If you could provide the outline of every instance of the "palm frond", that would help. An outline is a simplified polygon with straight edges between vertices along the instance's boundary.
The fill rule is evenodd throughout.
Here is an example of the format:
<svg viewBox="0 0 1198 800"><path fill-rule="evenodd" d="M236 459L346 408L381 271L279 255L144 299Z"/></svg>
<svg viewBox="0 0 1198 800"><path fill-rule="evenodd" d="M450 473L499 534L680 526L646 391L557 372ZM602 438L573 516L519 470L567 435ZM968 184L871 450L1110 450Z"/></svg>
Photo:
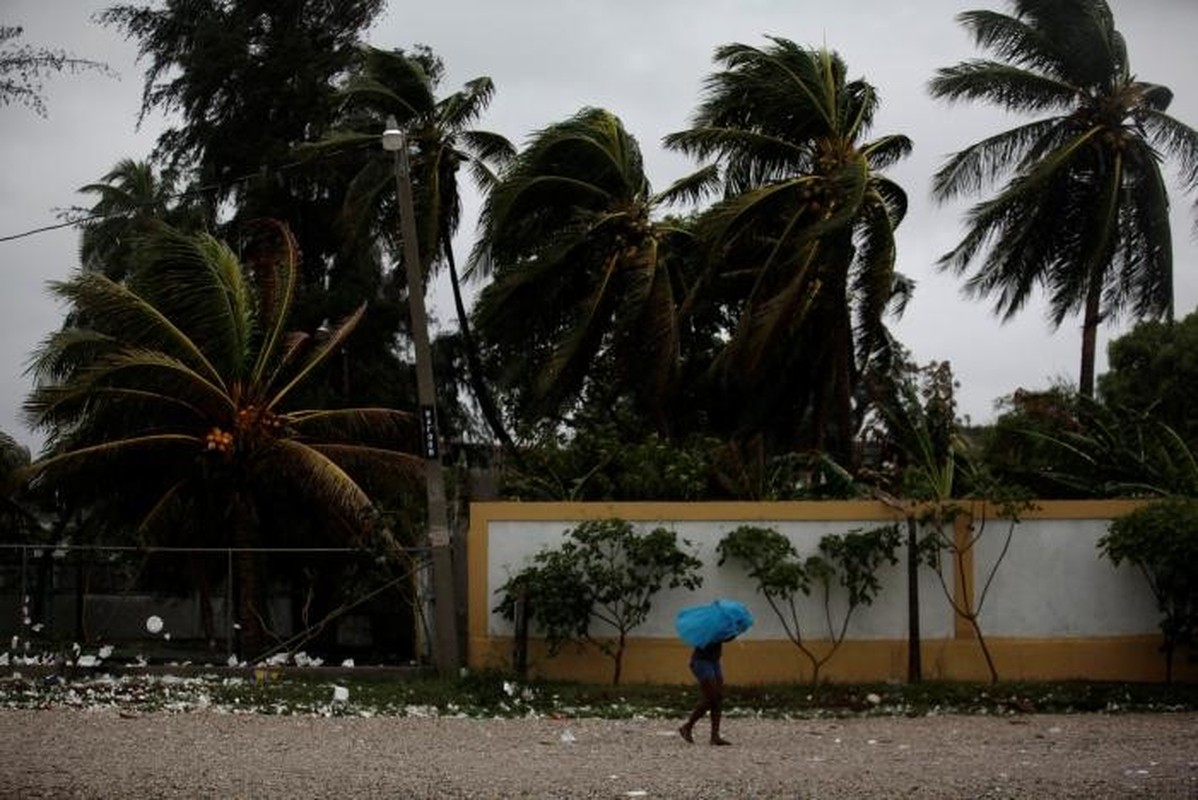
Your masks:
<svg viewBox="0 0 1198 800"><path fill-rule="evenodd" d="M286 418L298 435L311 442L352 442L388 447L392 449L412 449L418 439L417 422L410 413L384 408L353 408L347 409L309 410L289 413Z"/></svg>
<svg viewBox="0 0 1198 800"><path fill-rule="evenodd" d="M721 183L721 173L718 165L712 164L701 168L692 173L677 180L668 188L653 198L654 204L696 203L718 191Z"/></svg>
<svg viewBox="0 0 1198 800"><path fill-rule="evenodd" d="M335 325L327 337L317 343L312 353L302 365L291 375L284 378L279 371L275 372L268 383L263 388L267 395L264 399L263 408L275 409L287 398L289 394L334 353L340 350L365 313L367 304L363 303L353 312ZM280 386L275 387L279 381L286 381Z"/></svg>
<svg viewBox="0 0 1198 800"><path fill-rule="evenodd" d="M202 373L206 380L224 386L221 373L208 358L204 349L149 300L140 296L127 287L112 281L101 275L87 273L78 275L69 281L50 284L51 292L72 304L77 314L95 333L88 337L93 346L104 336L149 349L160 349L177 354ZM51 346L81 342L83 338L57 339L50 339Z"/></svg>
<svg viewBox="0 0 1198 800"><path fill-rule="evenodd" d="M257 295L256 302L257 317L255 329L262 337L250 375L250 381L255 384L262 382L272 362L286 363L280 356L279 348L283 345L290 314L297 290L298 278L298 245L291 231L279 222L271 224L279 238L277 249L259 258L253 269Z"/></svg>
<svg viewBox="0 0 1198 800"><path fill-rule="evenodd" d="M350 475L332 458L312 446L295 440L280 439L261 457L268 468L254 473L260 479L295 487L296 496L306 504L319 509L328 521L343 535L368 538L379 530L376 510L370 498Z"/></svg>
<svg viewBox="0 0 1198 800"><path fill-rule="evenodd" d="M154 235L140 240L135 249L138 266L130 278L129 288L147 304L169 319L172 327L185 335L195 351L202 351L205 363L211 363L219 375L238 376L248 371L255 309L252 291L236 255L224 244L208 234L191 235L165 227Z"/></svg>
<svg viewBox="0 0 1198 800"><path fill-rule="evenodd" d="M177 450L181 448L184 452L201 452L202 440L198 437L174 433L162 433L115 440L56 454L37 460L28 467L30 479L36 484L44 482L52 484L86 475L108 475L119 474L129 461L151 458L162 454L164 450Z"/></svg>

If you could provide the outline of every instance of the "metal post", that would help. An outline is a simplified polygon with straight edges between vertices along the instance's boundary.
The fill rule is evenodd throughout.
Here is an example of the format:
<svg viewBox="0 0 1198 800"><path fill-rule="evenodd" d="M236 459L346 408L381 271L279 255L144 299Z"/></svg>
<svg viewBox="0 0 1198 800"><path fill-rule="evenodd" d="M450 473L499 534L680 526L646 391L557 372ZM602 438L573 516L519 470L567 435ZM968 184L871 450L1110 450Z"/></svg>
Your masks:
<svg viewBox="0 0 1198 800"><path fill-rule="evenodd" d="M454 674L460 665L455 607L453 572L447 509L436 419L436 399L424 295L423 269L420 260L409 167L406 135L399 129L395 119L390 117L383 138L384 148L393 152L407 282L415 360L428 512L428 537L433 563L433 599L435 626L434 657L438 670L443 674Z"/></svg>
<svg viewBox="0 0 1198 800"><path fill-rule="evenodd" d="M225 608L226 624L226 638L229 663L233 661L235 643L234 630L235 620L233 602L233 553L232 548L226 548L227 563Z"/></svg>

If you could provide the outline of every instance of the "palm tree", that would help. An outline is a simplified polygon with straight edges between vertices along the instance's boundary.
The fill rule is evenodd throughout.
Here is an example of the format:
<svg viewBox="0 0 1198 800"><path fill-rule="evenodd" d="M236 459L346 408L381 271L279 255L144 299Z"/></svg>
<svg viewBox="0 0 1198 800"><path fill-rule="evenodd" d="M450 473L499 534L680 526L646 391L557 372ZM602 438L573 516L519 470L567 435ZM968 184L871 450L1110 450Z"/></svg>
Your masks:
<svg viewBox="0 0 1198 800"><path fill-rule="evenodd" d="M1178 160L1187 190L1198 187L1198 133L1165 113L1173 96L1166 87L1136 80L1130 66L1126 46L1105 0L1011 0L1012 14L981 10L965 12L957 18L992 59L974 59L938 71L929 88L936 98L991 102L1010 111L1045 115L977 142L951 157L934 177L934 195L945 201L1006 180L995 195L971 208L964 239L940 260L941 267L962 275L972 269L964 290L972 296L995 296L995 311L1009 320L1039 287L1047 292L1053 326L1080 311L1083 317L1079 393L1092 397L1097 325L1129 309L1138 318L1173 317L1172 256L1167 190L1161 172L1162 153Z"/></svg>
<svg viewBox="0 0 1198 800"><path fill-rule="evenodd" d="M866 364L889 348L883 318L892 302L910 286L895 271L894 230L907 210L905 192L879 172L910 152L911 141L897 134L866 141L879 100L875 90L863 80L847 80L844 60L826 49L805 49L784 38L772 38L764 48L735 43L718 48L714 59L724 67L710 76L690 129L666 137L666 146L714 163L705 188L722 188L723 198L700 222L711 255L706 284L735 284L742 299L738 323L718 364L750 399L758 432L771 420L785 420L790 430L777 433L791 444L799 421L809 415L814 432L810 444L829 451L844 464L852 463L853 414Z"/></svg>
<svg viewBox="0 0 1198 800"><path fill-rule="evenodd" d="M38 383L24 406L33 425L48 434L48 454L29 467L35 487L46 487L132 523L143 538L245 548L263 545L269 521L292 518L319 519L330 534L368 545L391 544L390 535L381 525L369 492L382 489L389 478L419 470L419 459L400 450L412 437L408 415L388 409L358 408L328 411L293 409L288 400L345 341L363 314L361 308L322 337L286 330L297 283L296 251L289 233L282 226L281 246L244 263L225 245L207 235L190 235L162 226L136 245L136 266L124 285L87 270L52 287L55 294L69 303L77 324L50 335L37 351L33 371ZM262 644L252 554L244 550L239 557L239 610L246 655Z"/></svg>
<svg viewBox="0 0 1198 800"><path fill-rule="evenodd" d="M444 265L448 271L472 390L493 433L512 450L513 446L482 375L482 368L470 329L452 242L461 222L460 187L457 174L466 165L476 185L484 190L495 181L495 169L513 155L514 148L503 136L473 127L494 96L494 83L485 75L467 82L463 89L437 100L436 91L444 71L442 62L425 47L410 54L364 47L359 70L342 92L345 115L340 129L323 141L302 149L313 154L373 146L373 156L366 159L348 187L342 214L345 235L350 242L372 242L381 237L398 259L402 252L392 157L377 147L386 118L392 117L405 127L413 153L410 161L422 273L428 278L437 266Z"/></svg>
<svg viewBox="0 0 1198 800"><path fill-rule="evenodd" d="M149 231L156 222L169 222L177 225L184 222L188 213L184 204L177 203L174 175L170 171L158 173L149 162L123 159L97 182L80 187L80 192L98 196L97 201L88 209L72 209L72 215L82 219L80 257L84 270L100 272L116 281L124 280L132 251L132 241Z"/></svg>
<svg viewBox="0 0 1198 800"><path fill-rule="evenodd" d="M652 218L663 198L653 194L644 170L640 147L616 116L602 108L585 108L574 116L538 131L507 167L485 201L480 220L481 236L470 261L472 270L491 274L492 280L480 293L475 322L506 368L506 383L525 395L527 417L556 412L580 397L596 359L605 363L612 384L632 392L660 429L667 430L666 402L678 365L679 337L676 311L684 291L669 255L671 248L689 235L677 224Z"/></svg>

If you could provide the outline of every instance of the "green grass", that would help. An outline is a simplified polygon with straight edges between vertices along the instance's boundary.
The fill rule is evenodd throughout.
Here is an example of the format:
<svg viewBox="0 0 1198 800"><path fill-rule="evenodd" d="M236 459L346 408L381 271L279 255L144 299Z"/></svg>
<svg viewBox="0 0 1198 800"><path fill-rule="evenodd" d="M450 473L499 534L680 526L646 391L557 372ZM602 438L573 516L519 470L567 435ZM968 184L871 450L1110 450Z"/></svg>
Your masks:
<svg viewBox="0 0 1198 800"><path fill-rule="evenodd" d="M282 668L256 677L251 670L198 670L187 677L144 674L55 676L39 675L0 679L0 708L109 707L125 711L187 711L207 709L267 714L380 715L496 717L555 716L559 717L664 718L683 716L694 704L697 694L693 685L635 685L612 686L542 681L518 682L508 674L482 672L451 681L425 675L398 676L394 673L341 672L334 675L315 669ZM919 716L934 714L1112 713L1198 711L1198 684L1172 684L1073 682L981 684L936 681L917 684L823 684L817 688L807 684L728 686L727 715L772 718L805 718L860 715ZM334 685L348 690L348 702L333 702Z"/></svg>

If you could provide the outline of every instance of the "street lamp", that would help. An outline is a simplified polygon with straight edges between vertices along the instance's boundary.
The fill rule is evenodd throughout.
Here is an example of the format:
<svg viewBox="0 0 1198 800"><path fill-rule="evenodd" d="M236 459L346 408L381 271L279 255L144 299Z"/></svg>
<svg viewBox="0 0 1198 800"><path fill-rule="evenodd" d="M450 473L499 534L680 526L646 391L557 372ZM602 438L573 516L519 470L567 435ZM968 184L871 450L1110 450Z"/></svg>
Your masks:
<svg viewBox="0 0 1198 800"><path fill-rule="evenodd" d="M441 674L452 674L460 665L455 607L455 593L446 500L436 420L436 399L424 295L423 271L419 256L406 136L393 116L388 118L382 137L383 149L394 154L394 167L406 272L412 336L414 348L421 430L421 446L424 465L428 512L428 539L433 561L433 602L435 626L434 658Z"/></svg>

